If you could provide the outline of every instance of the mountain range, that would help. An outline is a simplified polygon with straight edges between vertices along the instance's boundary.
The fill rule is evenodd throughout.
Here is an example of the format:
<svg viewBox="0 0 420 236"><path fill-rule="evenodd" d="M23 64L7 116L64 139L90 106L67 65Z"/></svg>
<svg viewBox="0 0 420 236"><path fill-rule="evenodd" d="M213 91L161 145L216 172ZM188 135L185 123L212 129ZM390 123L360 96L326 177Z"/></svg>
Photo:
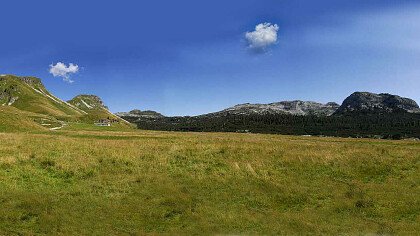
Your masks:
<svg viewBox="0 0 420 236"><path fill-rule="evenodd" d="M331 102L324 104L311 101L285 101L266 104L241 104L216 112L190 117L167 117L155 111L149 111L134 110L112 114L100 98L94 95L79 95L68 101L64 101L50 93L38 78L34 77L7 75L0 75L0 130L29 130L58 129L67 123L82 123L91 125L105 123L116 127L127 128L132 126L129 122L136 124L140 128L145 129L195 131L227 131L250 130L256 132L268 132L289 134L311 132L315 133L328 127L326 124L340 124L345 121L353 126L345 128L353 131L365 125L372 127L381 127L382 133L387 132L383 127L397 127L396 132L404 129L404 134L417 134L417 129L420 124L420 109L417 103L411 99L384 93L378 94L366 92L355 92L345 99L341 105ZM333 126L332 130L340 128ZM365 133L370 133L368 127ZM309 131L307 127L312 127Z"/></svg>
<svg viewBox="0 0 420 236"><path fill-rule="evenodd" d="M378 94L366 92L355 92L345 99L341 105L334 102L329 102L325 104L311 101L302 101L298 100L292 101L284 101L266 104L254 104L248 103L236 105L217 112L200 115L195 117L208 117L248 115L262 115L285 114L301 116L315 116L322 117L336 115L342 115L356 113L381 113L385 114L394 113L420 113L419 105L411 99L385 93ZM156 111L147 111L133 110L129 112L122 112L114 113L118 116L132 120L138 118L146 118L155 119L165 117Z"/></svg>
<svg viewBox="0 0 420 236"><path fill-rule="evenodd" d="M216 112L195 116L166 117L159 113L152 111L146 111L134 110L130 112L115 113L124 119L136 124L141 129L176 131L214 132L242 132L288 134L293 135L321 135L351 137L376 137L397 139L407 137L413 137L420 138L420 110L418 104L411 99L384 93L378 94L366 92L355 92L345 99L341 105L331 102L324 104L311 101L285 101L266 104L241 104Z"/></svg>

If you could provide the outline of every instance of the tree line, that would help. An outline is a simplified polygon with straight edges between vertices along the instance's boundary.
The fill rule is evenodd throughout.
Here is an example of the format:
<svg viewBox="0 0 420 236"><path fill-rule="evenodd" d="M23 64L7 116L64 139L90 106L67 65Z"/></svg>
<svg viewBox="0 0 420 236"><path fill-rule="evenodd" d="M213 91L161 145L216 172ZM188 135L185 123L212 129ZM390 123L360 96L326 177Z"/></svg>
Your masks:
<svg viewBox="0 0 420 236"><path fill-rule="evenodd" d="M139 129L173 131L206 132L243 132L275 134L298 135L334 136L343 137L371 137L391 139L412 138L420 138L420 114L404 113L392 113L386 114L376 113L372 114L360 113L352 113L343 115L335 115L327 117L321 117L312 115L306 116L301 116L286 114L244 115L233 115L227 114L222 116L210 115L190 117L135 118L122 117L137 124Z"/></svg>

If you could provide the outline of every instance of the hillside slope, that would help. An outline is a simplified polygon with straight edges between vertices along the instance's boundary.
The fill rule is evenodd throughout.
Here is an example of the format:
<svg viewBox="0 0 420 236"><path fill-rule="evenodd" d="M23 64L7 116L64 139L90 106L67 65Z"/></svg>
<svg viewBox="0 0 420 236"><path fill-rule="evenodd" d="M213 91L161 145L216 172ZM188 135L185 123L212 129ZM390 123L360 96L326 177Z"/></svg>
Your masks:
<svg viewBox="0 0 420 236"><path fill-rule="evenodd" d="M103 101L96 95L79 95L68 101L68 103L77 108L81 110L86 113L80 118L83 121L93 123L91 122L96 122L102 120L107 120L115 124L119 124L125 126L131 126L131 124L123 119L111 113L105 105Z"/></svg>
<svg viewBox="0 0 420 236"><path fill-rule="evenodd" d="M38 78L9 75L0 75L0 106L2 109L2 114L0 117L0 131L40 130L53 129L59 127L66 123L82 123L93 126L96 121L103 120L107 120L111 121L114 128L122 128L133 127L130 123L112 114L103 103L99 97L92 95L80 95L68 102L61 100L49 92Z"/></svg>
<svg viewBox="0 0 420 236"><path fill-rule="evenodd" d="M12 106L20 110L41 114L48 115L65 120L74 119L87 113L80 109L65 102L51 94L47 90L38 78L32 77L21 77L10 75L3 76L0 76L0 106Z"/></svg>
<svg viewBox="0 0 420 236"><path fill-rule="evenodd" d="M12 106L0 106L0 132L6 132L29 131L45 131L48 129L53 129L61 126L61 123L56 119L50 116L20 110Z"/></svg>

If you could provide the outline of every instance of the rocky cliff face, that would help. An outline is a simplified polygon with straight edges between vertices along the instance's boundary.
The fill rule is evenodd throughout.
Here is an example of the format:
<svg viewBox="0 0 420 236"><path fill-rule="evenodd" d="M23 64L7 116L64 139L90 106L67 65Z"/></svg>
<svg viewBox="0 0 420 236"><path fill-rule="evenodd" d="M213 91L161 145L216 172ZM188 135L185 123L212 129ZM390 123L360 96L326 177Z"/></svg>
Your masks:
<svg viewBox="0 0 420 236"><path fill-rule="evenodd" d="M415 101L411 99L385 93L378 94L366 92L355 92L344 100L342 105L338 108L335 114L342 114L358 112L369 113L367 112L386 113L392 113L403 112L416 113L420 112L419 106Z"/></svg>
<svg viewBox="0 0 420 236"><path fill-rule="evenodd" d="M309 101L301 101L286 101L267 104L243 104L232 107L219 112L208 114L209 115L254 115L277 114L306 115L329 116L333 114L340 106L336 103L332 102L325 104Z"/></svg>

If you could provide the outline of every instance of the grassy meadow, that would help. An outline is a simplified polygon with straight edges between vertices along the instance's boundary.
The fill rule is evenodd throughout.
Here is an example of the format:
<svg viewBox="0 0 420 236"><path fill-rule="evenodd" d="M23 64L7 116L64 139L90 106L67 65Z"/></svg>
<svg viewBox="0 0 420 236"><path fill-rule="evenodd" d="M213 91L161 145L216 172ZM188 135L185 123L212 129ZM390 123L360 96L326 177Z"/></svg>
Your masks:
<svg viewBox="0 0 420 236"><path fill-rule="evenodd" d="M411 235L420 233L420 142L359 139L329 138L223 133L176 133L127 130L123 132L97 130L83 131L71 126L58 131L42 131L23 133L0 133L0 235L21 234L125 235L148 234L302 234L392 234Z"/></svg>

